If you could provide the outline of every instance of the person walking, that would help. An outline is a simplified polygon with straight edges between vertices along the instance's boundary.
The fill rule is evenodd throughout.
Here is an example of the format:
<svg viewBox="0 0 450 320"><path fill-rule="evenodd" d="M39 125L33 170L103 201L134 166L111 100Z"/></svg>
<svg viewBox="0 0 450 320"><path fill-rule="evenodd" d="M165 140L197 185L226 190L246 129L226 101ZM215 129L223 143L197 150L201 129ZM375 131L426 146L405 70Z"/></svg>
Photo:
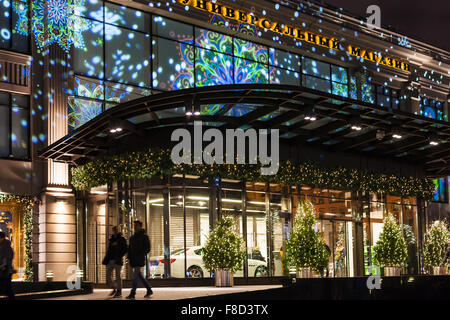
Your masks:
<svg viewBox="0 0 450 320"><path fill-rule="evenodd" d="M143 283L147 290L147 292L144 298L149 298L153 293L151 286L141 273L141 267L145 267L146 256L150 251L150 242L148 237L143 229L141 221L134 221L135 234L129 239L128 258L131 267L133 271L132 284L132 289L129 296L125 297L132 300L135 299L136 292L139 280Z"/></svg>
<svg viewBox="0 0 450 320"><path fill-rule="evenodd" d="M113 234L110 237L108 245L107 252L103 260L103 264L106 265L106 276L108 285L114 290L110 294L113 298L117 298L122 296L122 284L121 271L123 264L123 258L126 253L128 249L126 240L119 231L119 227L115 226L112 229ZM112 280L112 274L115 270L116 282L115 286Z"/></svg>
<svg viewBox="0 0 450 320"><path fill-rule="evenodd" d="M14 255L14 251L11 247L11 242L6 239L5 233L0 232L0 293L2 292L7 295L9 300L16 300L12 288L12 284L11 280L12 280L13 269L12 264Z"/></svg>

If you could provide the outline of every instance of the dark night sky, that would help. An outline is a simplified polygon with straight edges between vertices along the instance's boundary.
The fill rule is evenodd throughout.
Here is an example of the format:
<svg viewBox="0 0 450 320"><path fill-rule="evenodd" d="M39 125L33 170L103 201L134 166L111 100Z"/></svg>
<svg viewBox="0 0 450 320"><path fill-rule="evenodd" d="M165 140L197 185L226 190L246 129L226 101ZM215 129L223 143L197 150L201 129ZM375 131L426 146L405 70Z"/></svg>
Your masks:
<svg viewBox="0 0 450 320"><path fill-rule="evenodd" d="M450 51L450 0L350 0L323 0L323 2L339 8L343 8L347 12L355 14L362 17L367 17L366 10L368 6L374 4L379 6L381 10L381 22L382 26L390 25L396 29L399 33L449 51ZM315 0L320 4L320 0Z"/></svg>

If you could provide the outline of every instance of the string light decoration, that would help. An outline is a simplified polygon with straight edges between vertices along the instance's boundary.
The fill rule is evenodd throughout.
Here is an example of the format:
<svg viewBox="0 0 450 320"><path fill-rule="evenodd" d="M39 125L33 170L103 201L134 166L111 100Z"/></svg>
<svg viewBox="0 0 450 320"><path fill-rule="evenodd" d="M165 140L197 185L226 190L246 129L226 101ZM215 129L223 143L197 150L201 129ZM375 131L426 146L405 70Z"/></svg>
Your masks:
<svg viewBox="0 0 450 320"><path fill-rule="evenodd" d="M171 176L175 174L185 174L206 177L215 177L219 176L224 178L254 182L263 182L278 183L288 185L306 185L312 187L352 191L358 191L407 197L415 197L427 200L432 200L435 190L434 184L431 180L423 178L405 177L372 172L364 170L339 167L333 168L323 168L311 162L295 164L289 161L280 162L280 167L277 175L267 176L260 176L261 165L242 165L174 165L170 160L171 150L152 148L142 152L135 152L107 157L72 169L72 184L76 190L86 190L117 181L125 181L131 179L146 179L156 176Z"/></svg>
<svg viewBox="0 0 450 320"><path fill-rule="evenodd" d="M383 228L380 234L379 239L373 249L373 256L374 262L380 266L391 267L404 267L408 257L407 244L405 240L400 226L393 215L390 212L384 219Z"/></svg>
<svg viewBox="0 0 450 320"><path fill-rule="evenodd" d="M330 253L326 249L326 248L322 233L315 229L317 222L317 217L314 211L314 205L308 200L304 200L299 204L293 228L289 238L286 242L286 256L289 265L294 266L298 269L303 268L310 268L320 273L322 273L325 267L327 266Z"/></svg>
<svg viewBox="0 0 450 320"><path fill-rule="evenodd" d="M25 281L29 282L33 281L32 250L32 242L33 244L32 236L33 222L32 224L33 206L33 201L32 197L28 196L13 195L0 193L0 204L7 203L12 203L20 205L23 215L24 234L25 256Z"/></svg>
<svg viewBox="0 0 450 320"><path fill-rule="evenodd" d="M233 273L242 269L242 265L246 254L244 242L243 238L236 234L233 229L234 225L233 217L229 216L225 216L217 222L216 226L209 235L208 239L202 250L203 254L202 258L206 269L211 270L221 269L222 270L228 270Z"/></svg>

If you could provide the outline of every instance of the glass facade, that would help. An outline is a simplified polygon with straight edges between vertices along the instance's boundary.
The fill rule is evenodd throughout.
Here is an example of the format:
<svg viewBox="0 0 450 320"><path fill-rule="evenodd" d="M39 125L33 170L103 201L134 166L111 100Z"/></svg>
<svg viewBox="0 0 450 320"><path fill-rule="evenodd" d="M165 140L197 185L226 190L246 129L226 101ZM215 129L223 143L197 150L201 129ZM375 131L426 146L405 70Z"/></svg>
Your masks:
<svg viewBox="0 0 450 320"><path fill-rule="evenodd" d="M29 160L30 156L30 121L29 96L19 95L2 92L0 92L0 158L11 158L16 159Z"/></svg>
<svg viewBox="0 0 450 320"><path fill-rule="evenodd" d="M87 240L86 256L79 252L79 260L86 262L87 280L105 283L105 271L101 261L112 226L118 225L127 239L133 234L132 221L141 220L144 224L151 242L151 249L144 273L149 278L212 278L212 270L206 270L202 261L202 249L212 228L219 217L225 215L232 216L235 222L235 232L244 238L247 252L246 260L241 269L235 273L235 277L270 277L289 276L289 269L284 260L285 242L288 239L299 201L309 199L314 205L319 221L317 228L323 233L324 239L331 253L328 268L328 277L351 277L369 274L379 272L371 260L371 250L378 240L384 216L391 211L403 225L409 225L417 239L417 208L415 199L377 195L368 195L355 192L255 182L213 179L190 176L175 176L168 178L156 178L123 182L94 189L85 201L86 232L81 227L78 236ZM408 265L411 273L418 270L417 247L412 246ZM124 268L124 276L129 278L128 269Z"/></svg>
<svg viewBox="0 0 450 320"><path fill-rule="evenodd" d="M28 53L30 50L29 25L29 6L28 1L22 0L5 0L0 3L0 49L10 50L23 53Z"/></svg>
<svg viewBox="0 0 450 320"><path fill-rule="evenodd" d="M420 97L420 115L421 115L428 118L445 121L448 121L448 116L444 111L444 103L445 102L434 99L425 97Z"/></svg>
<svg viewBox="0 0 450 320"><path fill-rule="evenodd" d="M301 86L347 98L359 99L365 102L376 103L383 107L398 109L399 99L398 92L384 87L371 85L370 77L365 74L361 75L357 85L356 77L348 74L347 68L274 48L234 36L224 34L137 10L101 1L89 2L75 11L82 25L89 25L88 29L82 32L83 44L74 48L74 83L73 96L69 97L68 117L69 130L75 129L118 103L159 92L199 87L234 84L276 84ZM210 110L218 110L222 106L205 106L202 110L202 114L215 114ZM242 110L237 106L229 110L229 114L239 114ZM224 23L221 19L213 19L212 24L220 25ZM242 27L241 32L248 33L248 29Z"/></svg>

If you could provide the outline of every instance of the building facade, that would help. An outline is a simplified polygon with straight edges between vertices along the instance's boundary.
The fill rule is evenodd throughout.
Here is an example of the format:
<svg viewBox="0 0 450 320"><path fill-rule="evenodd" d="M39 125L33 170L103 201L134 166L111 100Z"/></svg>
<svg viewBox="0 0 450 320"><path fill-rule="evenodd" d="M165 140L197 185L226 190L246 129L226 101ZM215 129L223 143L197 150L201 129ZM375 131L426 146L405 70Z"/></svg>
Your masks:
<svg viewBox="0 0 450 320"><path fill-rule="evenodd" d="M44 281L49 272L58 280L66 280L75 269L82 270L85 280L105 283L105 270L102 261L111 226L119 225L127 238L133 233L131 221L138 219L144 222L152 243L146 271L147 277L180 278L212 276L201 265L201 249L218 217L225 214L234 215L236 231L244 237L248 255L238 277L288 276L282 255L300 199L312 200L320 221L318 226L332 252L329 267L331 276L358 276L368 274L372 263L371 249L378 239L384 215L392 212L402 224L410 226L418 242L410 250L407 273L421 272L420 246L427 222L448 216L449 101L450 53L385 29L371 29L343 10L309 3L269 1L221 1L181 0L164 2L79 0L74 2L20 1L4 2L2 24L0 130L1 134L0 225L14 241L19 280L32 273L35 280ZM179 127L194 131L193 121L202 121L204 129L278 129L280 133L280 173L270 178L259 177L250 166L216 169L171 167L167 150L172 146L171 133ZM433 199L426 179L433 179L436 186Z"/></svg>

